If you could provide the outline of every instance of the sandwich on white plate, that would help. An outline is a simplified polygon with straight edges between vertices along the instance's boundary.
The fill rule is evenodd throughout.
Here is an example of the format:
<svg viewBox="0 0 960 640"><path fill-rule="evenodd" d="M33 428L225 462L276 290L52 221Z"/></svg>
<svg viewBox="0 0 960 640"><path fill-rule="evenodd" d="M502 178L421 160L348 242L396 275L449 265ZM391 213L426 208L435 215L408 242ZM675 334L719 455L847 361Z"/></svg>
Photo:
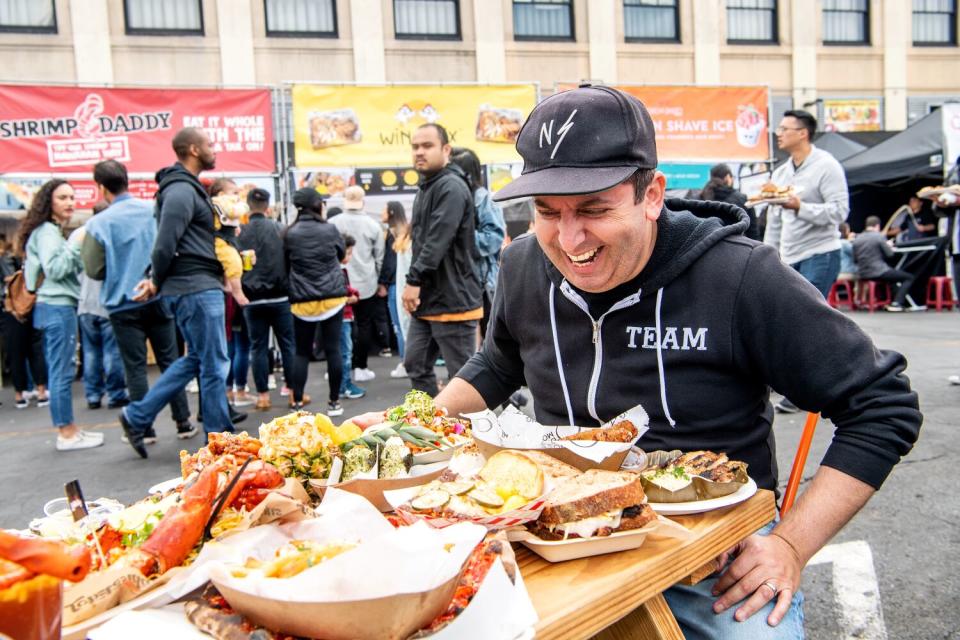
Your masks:
<svg viewBox="0 0 960 640"><path fill-rule="evenodd" d="M526 525L528 531L542 540L553 541L580 538L605 537L617 532L640 529L657 519L657 515L646 502L646 497L638 475L628 472L619 472L591 469L580 474L567 477L559 481L554 490L548 495L544 509L537 520Z"/></svg>

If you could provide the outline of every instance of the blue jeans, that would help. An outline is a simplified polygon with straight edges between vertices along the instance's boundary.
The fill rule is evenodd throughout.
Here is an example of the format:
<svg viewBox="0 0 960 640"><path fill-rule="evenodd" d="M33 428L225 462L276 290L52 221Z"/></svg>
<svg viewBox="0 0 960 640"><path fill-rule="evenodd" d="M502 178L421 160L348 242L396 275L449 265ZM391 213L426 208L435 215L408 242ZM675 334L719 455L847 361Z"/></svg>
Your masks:
<svg viewBox="0 0 960 640"><path fill-rule="evenodd" d="M72 402L72 384L76 371L77 319L76 306L56 305L39 302L35 305L33 317L34 328L43 332L44 353L47 365L51 417L55 427L60 428L72 425L74 421Z"/></svg>
<svg viewBox="0 0 960 640"><path fill-rule="evenodd" d="M121 402L127 398L123 365L118 346L109 318L84 313L79 315L79 320L83 350L83 378L86 401L91 402L99 402L106 391L110 403Z"/></svg>
<svg viewBox="0 0 960 640"><path fill-rule="evenodd" d="M343 364L343 374L340 386L340 393L343 394L352 383L352 334L353 320L344 320L341 327L341 336L340 341L341 357Z"/></svg>
<svg viewBox="0 0 960 640"><path fill-rule="evenodd" d="M284 375L288 385L291 378L294 353L294 339L293 318L288 300L283 302L249 305L243 309L244 316L247 326L251 347L253 379L258 393L268 393L269 365L268 355L270 331L271 327L280 349Z"/></svg>
<svg viewBox="0 0 960 640"><path fill-rule="evenodd" d="M829 293L840 272L841 250L837 250L815 255L796 263L789 265L815 286L825 299Z"/></svg>
<svg viewBox="0 0 960 640"><path fill-rule="evenodd" d="M170 365L142 399L127 406L123 412L130 426L141 432L152 425L160 411L193 379L198 377L201 390L204 432L220 432L233 430L228 411L225 382L230 364L227 355L225 331L225 312L223 292L212 289L191 294L164 296L161 301L172 308L178 327L186 342L187 352Z"/></svg>
<svg viewBox="0 0 960 640"><path fill-rule="evenodd" d="M720 576L719 572L693 586L676 585L663 594L687 640L800 640L804 638L803 593L799 590L793 597L791 605L778 626L772 628L766 621L773 609L777 600L772 600L744 622L735 622L734 615L738 606L733 606L718 615L714 613L712 607L717 598L710 592ZM771 522L756 533L760 535L769 535L775 523Z"/></svg>
<svg viewBox="0 0 960 640"><path fill-rule="evenodd" d="M230 364L226 381L226 387L236 386L242 392L247 382L247 374L249 367L250 341L248 335L242 331L234 329L231 334L231 339L228 343L228 357Z"/></svg>
<svg viewBox="0 0 960 640"><path fill-rule="evenodd" d="M388 289L388 308L395 335L397 340L399 356L403 359L405 352L405 340L402 329L400 325L399 316L396 304L396 284L391 284Z"/></svg>

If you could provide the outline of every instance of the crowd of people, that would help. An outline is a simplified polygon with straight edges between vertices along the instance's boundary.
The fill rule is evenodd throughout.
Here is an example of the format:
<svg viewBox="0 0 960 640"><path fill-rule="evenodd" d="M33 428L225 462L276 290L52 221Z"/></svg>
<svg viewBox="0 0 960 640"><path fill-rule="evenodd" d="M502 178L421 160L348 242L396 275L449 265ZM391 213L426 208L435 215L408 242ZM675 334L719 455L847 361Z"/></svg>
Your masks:
<svg viewBox="0 0 960 640"><path fill-rule="evenodd" d="M496 287L499 256L507 234L502 211L485 190L479 158L468 148L451 148L444 127L431 124L416 131L413 163L424 180L409 220L402 202L390 201L380 214L366 210L364 189L352 185L345 190L343 209L327 208L327 197L308 185L292 195L295 216L289 226L278 221L267 190L252 187L244 196L231 179L201 180L201 173L216 168L216 155L204 131L186 127L172 138L176 163L157 172L158 192L154 203L132 198L125 166L114 159L97 163L92 174L101 198L88 222L67 234L75 209L74 189L66 180L51 180L40 187L17 234L17 247L0 258L4 278L21 272L27 290L37 297L26 317L3 314L17 407L49 405L59 450L87 449L103 444L103 433L82 430L75 424L71 388L76 372L75 354L80 340L84 391L88 407L118 409L124 438L143 458L157 437L153 422L168 404L180 439L198 434L185 393L192 385L200 397L197 418L207 433L228 430L248 416L236 407L271 410L276 387L295 411L312 402L305 390L311 360L325 359L328 393L324 410L330 417L344 414L342 399L362 398L375 374L367 363L371 353L388 356L396 349L402 359L390 376L411 379L412 387L437 394L434 365L445 362L451 378L477 348ZM147 379L148 345L162 374L151 387ZM255 395L247 388L251 368Z"/></svg>

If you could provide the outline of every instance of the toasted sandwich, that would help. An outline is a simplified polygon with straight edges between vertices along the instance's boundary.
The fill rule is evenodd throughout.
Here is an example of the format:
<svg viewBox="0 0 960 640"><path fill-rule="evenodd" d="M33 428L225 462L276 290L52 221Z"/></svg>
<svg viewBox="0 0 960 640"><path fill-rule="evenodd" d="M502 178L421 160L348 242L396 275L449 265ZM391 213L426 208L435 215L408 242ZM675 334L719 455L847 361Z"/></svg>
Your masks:
<svg viewBox="0 0 960 640"><path fill-rule="evenodd" d="M580 441L617 442L625 443L635 441L638 436L638 429L628 420L623 420L610 426L602 428L593 428L585 429L575 434L564 436L561 440Z"/></svg>
<svg viewBox="0 0 960 640"><path fill-rule="evenodd" d="M538 520L526 526L531 533L544 540L560 540L608 536L616 532L642 528L657 517L646 501L646 497L639 478L636 474L592 469L579 475L565 479L552 491Z"/></svg>

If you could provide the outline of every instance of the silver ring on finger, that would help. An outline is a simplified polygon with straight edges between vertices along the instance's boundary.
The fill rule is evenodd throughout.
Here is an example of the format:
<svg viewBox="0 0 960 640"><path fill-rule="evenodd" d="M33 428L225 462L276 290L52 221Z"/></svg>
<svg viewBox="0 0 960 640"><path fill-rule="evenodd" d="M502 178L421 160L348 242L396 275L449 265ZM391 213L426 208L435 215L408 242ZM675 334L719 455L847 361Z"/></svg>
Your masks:
<svg viewBox="0 0 960 640"><path fill-rule="evenodd" d="M777 588L776 583L771 580L766 580L759 586L764 586L770 589L773 593L774 597L778 595L781 590Z"/></svg>

